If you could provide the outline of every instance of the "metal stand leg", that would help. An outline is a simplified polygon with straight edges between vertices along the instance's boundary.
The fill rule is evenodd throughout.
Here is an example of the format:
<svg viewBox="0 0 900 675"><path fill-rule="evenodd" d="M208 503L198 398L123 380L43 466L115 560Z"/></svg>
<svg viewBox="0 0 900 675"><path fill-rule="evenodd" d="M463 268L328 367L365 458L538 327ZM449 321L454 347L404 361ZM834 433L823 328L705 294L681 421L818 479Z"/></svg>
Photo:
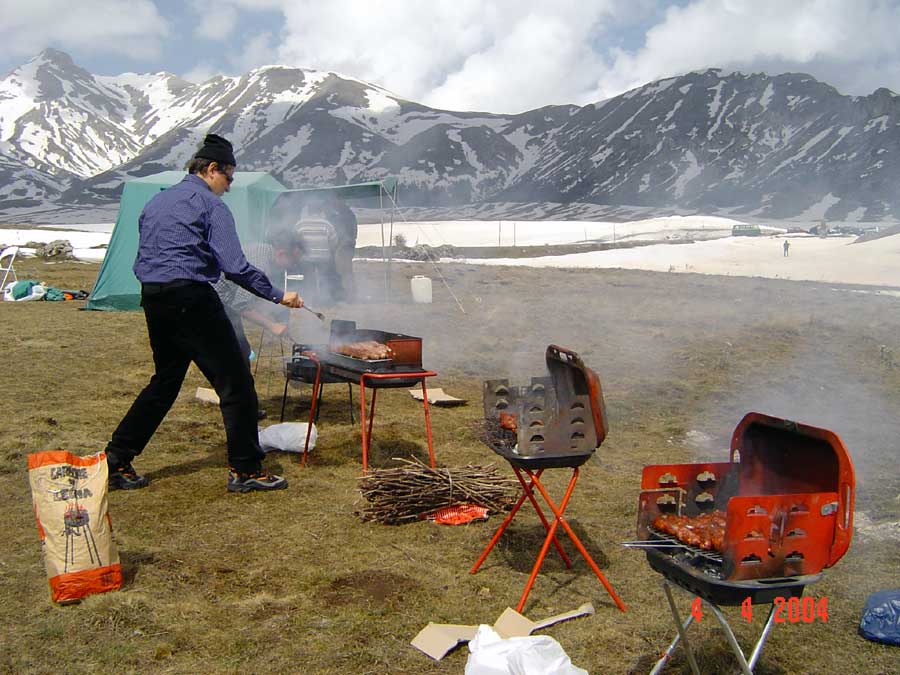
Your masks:
<svg viewBox="0 0 900 675"><path fill-rule="evenodd" d="M746 658L725 616L717 606L705 600L701 600L703 606L709 609L720 625L739 666L741 675L751 675L766 641L774 626L775 604L771 606L763 629L751 653L749 662ZM671 591L671 585L666 579L662 583L678 632L675 638L652 670L650 675L658 675L669 661L679 641L683 642L688 660L692 671L696 675L700 675L700 671L687 638L687 630L694 620L693 614L683 623L677 609Z"/></svg>
<svg viewBox="0 0 900 675"><path fill-rule="evenodd" d="M470 570L470 574L475 574L483 563L524 502L527 497L537 511L546 531L550 531L550 525L547 521L533 496L532 491L533 481L526 485L517 471L516 473L517 477L522 484L524 489L523 493L506 518L493 536L491 540ZM554 535L553 540L557 550L569 569L572 564ZM544 471L540 469L537 473L538 478Z"/></svg>
<svg viewBox="0 0 900 675"><path fill-rule="evenodd" d="M651 675L657 675L670 659L680 639L683 643L689 664L694 675L700 675L700 671L687 638L687 630L693 621L694 616L692 615L683 623L674 601L668 581L663 580L662 585L673 617L676 625L678 634L668 648L651 672Z"/></svg>
<svg viewBox="0 0 900 675"><path fill-rule="evenodd" d="M316 364L316 375L313 387L308 421L308 425L303 455L300 465L305 467L309 450L309 443L311 435L311 431L318 412L317 402L322 388L321 375L321 364L318 359L312 358Z"/></svg>
<svg viewBox="0 0 900 675"><path fill-rule="evenodd" d="M547 531L546 536L517 607L516 611L522 611L551 544L555 545L567 566L571 568L571 563L559 543L555 535L557 528L561 525L572 542L596 575L621 611L627 611L624 605L579 539L567 522L563 514L571 498L580 470L575 467L563 498L558 507L553 501L540 481L543 469L534 472L514 466L514 470L524 492L469 572L475 574L526 499L530 500ZM536 487L555 516L552 524L547 521L533 494L532 487ZM528 475L530 480L527 484L521 473Z"/></svg>

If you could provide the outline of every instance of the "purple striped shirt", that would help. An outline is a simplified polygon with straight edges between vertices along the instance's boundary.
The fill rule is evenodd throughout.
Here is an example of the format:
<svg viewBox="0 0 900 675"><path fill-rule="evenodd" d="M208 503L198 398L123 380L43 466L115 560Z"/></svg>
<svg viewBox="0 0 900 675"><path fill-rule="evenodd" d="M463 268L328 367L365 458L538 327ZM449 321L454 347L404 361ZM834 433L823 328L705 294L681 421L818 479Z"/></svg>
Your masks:
<svg viewBox="0 0 900 675"><path fill-rule="evenodd" d="M145 206L139 219L139 248L133 271L141 283L164 283L177 280L187 280L214 283L223 275L243 288L258 296L277 303L283 299L283 291L275 287L264 273L246 260L237 235L233 216L225 204L199 176L187 175L181 182L155 195Z"/></svg>

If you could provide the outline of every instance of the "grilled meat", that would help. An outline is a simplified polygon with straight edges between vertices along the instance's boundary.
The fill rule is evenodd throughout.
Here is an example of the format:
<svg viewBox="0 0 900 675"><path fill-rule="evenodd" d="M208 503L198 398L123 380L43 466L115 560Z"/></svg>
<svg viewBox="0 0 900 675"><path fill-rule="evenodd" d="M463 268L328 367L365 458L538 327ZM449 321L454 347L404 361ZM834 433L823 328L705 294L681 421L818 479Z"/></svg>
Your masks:
<svg viewBox="0 0 900 675"><path fill-rule="evenodd" d="M715 510L709 513L704 513L697 516L680 516L673 514L662 514L653 521L652 527L657 530L671 535L688 545L705 550L713 550L724 553L724 543L726 520L726 515L724 511Z"/></svg>
<svg viewBox="0 0 900 675"><path fill-rule="evenodd" d="M337 346L334 350L336 353L358 359L367 360L376 360L389 359L393 357L393 352L387 345L374 341L360 341Z"/></svg>
<svg viewBox="0 0 900 675"><path fill-rule="evenodd" d="M499 412L499 421L501 428L505 429L514 433L517 433L517 415L514 413Z"/></svg>

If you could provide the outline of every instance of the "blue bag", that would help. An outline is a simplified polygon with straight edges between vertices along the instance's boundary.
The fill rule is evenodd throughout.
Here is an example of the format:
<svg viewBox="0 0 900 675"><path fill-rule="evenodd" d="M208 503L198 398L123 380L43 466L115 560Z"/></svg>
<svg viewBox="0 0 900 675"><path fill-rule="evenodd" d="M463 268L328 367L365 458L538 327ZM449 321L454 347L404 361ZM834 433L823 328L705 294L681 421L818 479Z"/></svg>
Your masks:
<svg viewBox="0 0 900 675"><path fill-rule="evenodd" d="M859 628L859 632L864 638L889 645L900 646L900 589L876 592L868 597Z"/></svg>

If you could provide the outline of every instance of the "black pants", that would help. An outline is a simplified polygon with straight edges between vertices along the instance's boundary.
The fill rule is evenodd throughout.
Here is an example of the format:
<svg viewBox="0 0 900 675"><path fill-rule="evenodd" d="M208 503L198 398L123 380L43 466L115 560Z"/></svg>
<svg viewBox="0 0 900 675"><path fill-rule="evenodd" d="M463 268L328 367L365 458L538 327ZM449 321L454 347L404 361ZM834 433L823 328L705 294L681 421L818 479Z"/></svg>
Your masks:
<svg viewBox="0 0 900 675"><path fill-rule="evenodd" d="M226 314L231 323L243 357L245 361L249 362L252 349L251 345L245 331L242 318L239 313L234 312L230 308L225 307Z"/></svg>
<svg viewBox="0 0 900 675"><path fill-rule="evenodd" d="M231 323L218 296L208 283L177 282L165 286L144 285L142 299L156 371L147 386L142 390L113 434L107 448L113 462L126 463L142 452L175 401L191 362L195 363L217 392L226 432L229 465L241 472L251 472L258 469L264 456L259 447L257 423L258 402L248 361L243 355Z"/></svg>

